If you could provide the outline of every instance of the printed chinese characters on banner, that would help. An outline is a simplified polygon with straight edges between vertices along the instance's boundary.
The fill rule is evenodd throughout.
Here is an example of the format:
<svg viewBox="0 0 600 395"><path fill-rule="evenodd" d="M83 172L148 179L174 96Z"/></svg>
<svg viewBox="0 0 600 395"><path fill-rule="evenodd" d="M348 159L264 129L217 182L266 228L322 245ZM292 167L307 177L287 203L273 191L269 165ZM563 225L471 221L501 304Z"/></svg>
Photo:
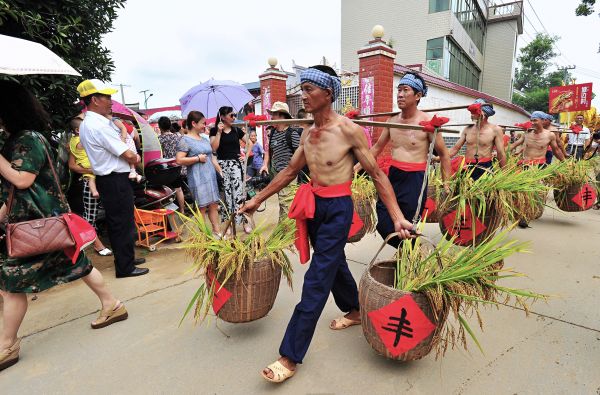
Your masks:
<svg viewBox="0 0 600 395"><path fill-rule="evenodd" d="M360 85L361 88L360 93L360 109L362 115L368 114L372 114L374 111L374 77L367 77L365 78L361 78ZM370 147L372 146L372 134L373 130L370 126L368 127L363 127L366 136Z"/></svg>
<svg viewBox="0 0 600 395"><path fill-rule="evenodd" d="M586 83L584 84L569 85L563 86L551 87L549 91L549 113L556 114L556 113L582 111L589 110L591 106L592 94L592 83Z"/></svg>

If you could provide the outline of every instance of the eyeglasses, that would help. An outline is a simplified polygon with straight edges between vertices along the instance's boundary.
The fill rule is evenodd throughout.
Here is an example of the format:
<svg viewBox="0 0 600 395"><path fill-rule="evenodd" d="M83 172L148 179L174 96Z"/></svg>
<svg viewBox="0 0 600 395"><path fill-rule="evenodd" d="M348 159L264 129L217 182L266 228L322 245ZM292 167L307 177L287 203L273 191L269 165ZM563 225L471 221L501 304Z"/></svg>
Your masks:
<svg viewBox="0 0 600 395"><path fill-rule="evenodd" d="M228 116L232 118L236 118L236 114L232 113L228 115Z"/></svg>

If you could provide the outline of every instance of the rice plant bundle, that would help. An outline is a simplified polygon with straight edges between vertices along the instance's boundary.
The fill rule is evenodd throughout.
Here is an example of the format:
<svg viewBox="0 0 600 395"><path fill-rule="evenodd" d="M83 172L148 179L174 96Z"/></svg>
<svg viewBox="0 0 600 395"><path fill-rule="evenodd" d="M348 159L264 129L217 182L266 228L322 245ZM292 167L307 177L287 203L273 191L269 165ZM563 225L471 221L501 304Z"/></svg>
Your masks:
<svg viewBox="0 0 600 395"><path fill-rule="evenodd" d="M229 282L239 281L245 271L252 269L255 262L267 260L282 273L291 288L293 268L284 250L292 248L295 238L295 224L290 218L279 222L270 234L264 225L257 226L244 238L220 238L213 234L210 225L206 223L202 214L198 209L192 211L191 216L182 216L189 235L182 248L186 249L186 253L192 260L191 272L212 276L218 279L221 287L227 287ZM203 281L189 303L182 319L194 308L193 316L196 322L202 322L208 314L216 294L221 290L215 286L216 281Z"/></svg>

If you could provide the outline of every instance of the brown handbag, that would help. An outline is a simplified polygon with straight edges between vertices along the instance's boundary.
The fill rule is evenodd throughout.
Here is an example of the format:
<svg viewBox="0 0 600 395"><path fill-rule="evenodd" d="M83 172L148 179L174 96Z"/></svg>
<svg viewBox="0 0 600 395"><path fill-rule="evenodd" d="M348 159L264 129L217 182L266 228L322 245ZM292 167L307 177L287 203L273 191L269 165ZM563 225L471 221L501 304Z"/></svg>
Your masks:
<svg viewBox="0 0 600 395"><path fill-rule="evenodd" d="M63 250L75 246L75 241L68 227L63 215L43 218L14 223L8 223L6 227L6 243L8 256L12 258L23 258ZM69 207L63 194L61 186L50 156L46 147L46 143L39 134L38 136L44 148L48 162L57 186L62 204L66 207ZM7 205L7 218L9 218L13 203L15 190L15 186L12 184L9 194ZM68 211L70 214L70 207Z"/></svg>

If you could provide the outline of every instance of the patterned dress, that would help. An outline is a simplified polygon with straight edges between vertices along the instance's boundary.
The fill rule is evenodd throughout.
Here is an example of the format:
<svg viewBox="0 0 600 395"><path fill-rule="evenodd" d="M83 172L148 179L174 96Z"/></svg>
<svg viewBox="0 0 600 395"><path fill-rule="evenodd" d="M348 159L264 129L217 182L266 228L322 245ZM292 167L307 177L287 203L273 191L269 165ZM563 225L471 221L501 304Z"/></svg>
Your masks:
<svg viewBox="0 0 600 395"><path fill-rule="evenodd" d="M179 140L177 151L187 153L188 158L202 154L208 155L205 163L197 163L187 167L187 172L188 184L198 206L199 207L205 207L212 203L219 202L219 194L215 168L212 162L212 149L210 143L205 138L195 139L186 135Z"/></svg>
<svg viewBox="0 0 600 395"><path fill-rule="evenodd" d="M32 173L37 175L34 182L28 189L20 190L16 189L12 210L8 214L10 222L17 222L58 215L67 211L66 207L61 205L58 188L48 165L43 142L39 139L40 134L27 131L22 131L10 137L2 150L2 155L10 162L15 169ZM59 284L71 282L89 274L93 267L84 253L80 254L74 266L64 253L60 251L32 257L16 259L7 257L6 245L3 239L0 248L0 289L13 293L34 293L43 291ZM1 202L7 202L10 185L6 180L1 179ZM50 150L51 157L56 155Z"/></svg>

